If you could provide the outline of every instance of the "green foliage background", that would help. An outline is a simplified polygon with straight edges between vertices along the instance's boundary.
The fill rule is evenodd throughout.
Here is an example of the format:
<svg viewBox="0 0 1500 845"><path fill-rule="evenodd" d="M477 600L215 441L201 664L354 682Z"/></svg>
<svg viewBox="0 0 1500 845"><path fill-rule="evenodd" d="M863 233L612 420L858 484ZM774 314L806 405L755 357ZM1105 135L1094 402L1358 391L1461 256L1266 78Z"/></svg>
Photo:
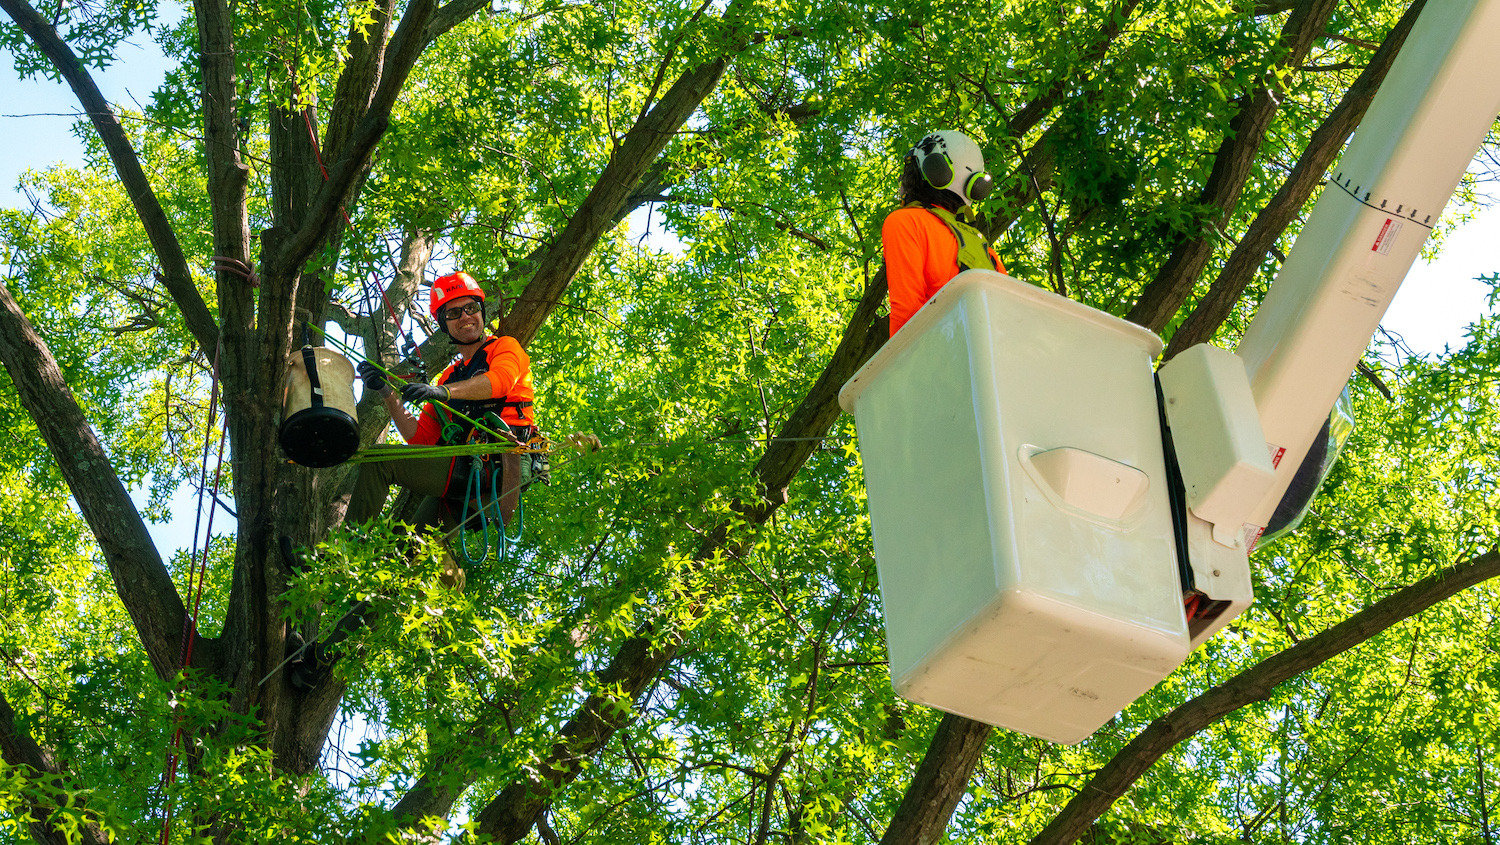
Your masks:
<svg viewBox="0 0 1500 845"><path fill-rule="evenodd" d="M334 533L289 595L299 621L368 599L388 613L336 667L351 685L320 776L280 774L256 740L256 717L233 714L204 678L174 690L149 670L94 544L6 375L0 380L0 687L27 731L62 760L82 789L0 769L0 803L70 788L87 798L67 806L133 842L155 835L163 812L162 758L178 712L204 756L172 789L180 833L238 841L382 841L395 799L455 747L465 786L454 828L539 759L613 651L645 622L684 638L683 650L643 698L633 720L555 801L536 835L545 842L876 842L924 753L938 714L894 697L886 675L879 595L852 422L841 418L794 481L775 520L700 566L690 561L707 531L755 492L750 467L833 354L852 308L879 266L878 224L891 207L901 153L930 128L963 127L983 146L1005 197L1039 175L1016 168L1022 152L1050 149L1049 190L1015 211L998 249L1012 272L1122 315L1176 243L1209 225L1197 198L1238 97L1264 80L1284 16L1212 1L1142 4L1101 61L1085 58L1099 27L1120 13L1108 4L847 2L755 5L756 40L674 140L643 190L657 198L599 243L530 348L544 428L598 433L603 452L554 459L554 486L527 494L525 541L509 561L475 567L461 596L437 587L435 554L404 567L386 532ZM723 47L697 5L645 0L584 4L514 1L459 25L425 55L398 104L333 273L337 298L357 315L371 310L361 279L390 280L390 252L411 231L439 234L434 271L463 267L511 296L524 287L534 246L557 236L637 115L680 70ZM1500 650L1496 589L1483 585L1284 686L1176 750L1118 803L1093 834L1098 842L1491 842L1495 836ZM1151 718L1403 585L1495 546L1500 320L1485 317L1445 356L1406 356L1380 345L1367 356L1393 395L1354 380L1359 427L1302 529L1254 556L1258 602L1240 621L1085 743L1071 749L1001 731L993 738L948 832L951 842L1019 842L1037 829ZM0 211L6 283L43 333L127 483L149 485L153 516L200 471L208 369L153 274L155 263L123 192L96 148L88 166L31 176L47 208ZM127 126L199 272L210 262L190 24L154 29L151 5L108 0L67 11L64 34L97 65L132 32L148 32L184 65ZM268 109L331 100L344 30L371 13L361 2L254 0L236 9L252 175L252 231L269 224ZM1306 66L1285 73L1283 103L1218 252L1222 260L1401 9L1360 0L1342 5ZM211 550L203 631L222 625L233 549L222 539ZM1007 129L1021 107L1057 87L1063 96L1044 123L1016 138ZM1272 259L1219 338L1232 345L1276 266ZM9 23L0 32L24 72L40 67ZM504 726L479 744L458 742L473 722ZM192 563L180 553L169 562L182 591ZM25 838L14 818L0 837Z"/></svg>

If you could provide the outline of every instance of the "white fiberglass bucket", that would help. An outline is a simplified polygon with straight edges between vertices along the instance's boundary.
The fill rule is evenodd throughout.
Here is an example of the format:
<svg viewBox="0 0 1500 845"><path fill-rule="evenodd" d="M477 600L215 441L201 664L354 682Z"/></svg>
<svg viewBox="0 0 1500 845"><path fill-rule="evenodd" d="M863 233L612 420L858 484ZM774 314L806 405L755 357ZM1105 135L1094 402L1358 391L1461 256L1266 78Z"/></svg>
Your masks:
<svg viewBox="0 0 1500 845"><path fill-rule="evenodd" d="M1190 651L1166 484L1153 367L1162 342L1138 326L991 271L969 271L952 280L850 380L840 394L841 405L855 414L884 605L891 676L897 693L917 702L1050 740L1072 744L1086 737L1179 665Z"/></svg>

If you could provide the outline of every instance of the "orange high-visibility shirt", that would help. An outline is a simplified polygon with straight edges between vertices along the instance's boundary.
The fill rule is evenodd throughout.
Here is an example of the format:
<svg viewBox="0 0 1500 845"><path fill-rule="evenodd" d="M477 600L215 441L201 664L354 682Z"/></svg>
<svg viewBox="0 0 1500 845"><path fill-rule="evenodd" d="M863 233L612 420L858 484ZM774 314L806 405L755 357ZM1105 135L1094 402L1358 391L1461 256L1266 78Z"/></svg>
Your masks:
<svg viewBox="0 0 1500 845"><path fill-rule="evenodd" d="M945 284L958 273L957 259L958 244L953 234L943 222L932 213L922 207L907 207L894 211L886 217L882 229L882 243L890 301L890 331L892 335ZM999 272L1005 272L1005 268L992 248L986 247L987 251Z"/></svg>
<svg viewBox="0 0 1500 845"><path fill-rule="evenodd" d="M494 411L508 426L535 425L535 417L530 404L535 400L528 355L517 340L509 336L491 336L468 360L452 362L433 383L440 385L450 381L458 382L484 374L492 386L492 398L483 400L451 400L448 404L465 415L478 420L485 412ZM419 418L417 429L409 443L427 445L437 444L441 438L442 423L439 412L433 404L429 403L424 406ZM458 418L466 437L469 425Z"/></svg>

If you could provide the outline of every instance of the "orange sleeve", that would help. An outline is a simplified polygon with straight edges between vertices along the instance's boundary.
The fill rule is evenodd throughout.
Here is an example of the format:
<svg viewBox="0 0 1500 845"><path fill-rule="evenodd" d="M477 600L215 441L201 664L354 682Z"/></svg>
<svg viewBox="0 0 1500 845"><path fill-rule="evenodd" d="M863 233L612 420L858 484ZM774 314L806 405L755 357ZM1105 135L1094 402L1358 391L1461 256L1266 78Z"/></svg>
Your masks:
<svg viewBox="0 0 1500 845"><path fill-rule="evenodd" d="M441 428L437 420L433 405L429 404L425 405L419 416L417 428L412 437L407 440L408 444L419 445L436 445L441 434Z"/></svg>
<svg viewBox="0 0 1500 845"><path fill-rule="evenodd" d="M922 212L915 209L899 209L886 216L882 229L882 244L890 302L890 332L892 336L916 311L926 301L924 267L929 247L926 229L917 215Z"/></svg>
<svg viewBox="0 0 1500 845"><path fill-rule="evenodd" d="M502 336L486 350L489 360L487 375L492 387L492 397L502 398L511 394L516 386L529 372L529 359L526 353L515 339L509 336Z"/></svg>

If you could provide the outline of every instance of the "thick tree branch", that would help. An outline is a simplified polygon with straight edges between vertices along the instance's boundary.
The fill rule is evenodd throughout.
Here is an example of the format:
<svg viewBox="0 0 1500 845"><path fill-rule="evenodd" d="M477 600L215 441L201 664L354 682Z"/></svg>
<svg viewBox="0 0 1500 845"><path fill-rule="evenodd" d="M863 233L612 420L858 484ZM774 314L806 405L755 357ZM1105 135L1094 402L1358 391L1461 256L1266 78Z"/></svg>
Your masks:
<svg viewBox="0 0 1500 845"><path fill-rule="evenodd" d="M1088 781L1080 792L1030 843L1034 845L1071 843L1077 839L1157 761L1179 744L1241 707L1270 699L1276 686L1319 666L1466 589L1500 575L1500 552L1493 551L1438 571L1378 601L1341 622L1270 657L1153 721Z"/></svg>
<svg viewBox="0 0 1500 845"><path fill-rule="evenodd" d="M203 143L221 337L214 359L225 402L225 422L230 440L232 476L240 529L236 534L236 567L223 640L235 654L226 656L236 668L247 665L247 655L262 639L243 636L235 617L248 606L260 609L267 591L262 580L265 543L262 516L272 487L266 478L274 471L265 458L272 446L268 408L272 403L271 374L281 361L282 348L266 342L272 327L257 321L247 197L249 169L241 159L237 108L235 24L228 0L192 0L198 42L199 104L204 134ZM246 582L255 583L247 594Z"/></svg>
<svg viewBox="0 0 1500 845"><path fill-rule="evenodd" d="M1329 116L1312 135L1309 144L1273 198L1257 216L1226 262L1207 293L1172 337L1165 354L1167 360L1191 346L1211 339L1239 299L1277 239L1301 210L1342 148L1345 141L1362 119L1427 0L1414 0L1384 40L1372 59Z"/></svg>
<svg viewBox="0 0 1500 845"><path fill-rule="evenodd" d="M268 175L271 197L272 219L281 229L292 229L300 225L302 215L322 181L313 134L309 127L311 109L298 109L294 103L270 103L268 107L267 132L271 165Z"/></svg>
<svg viewBox="0 0 1500 845"><path fill-rule="evenodd" d="M967 790L967 783L993 729L989 724L945 713L917 771L881 840L881 845L926 845L940 840L958 803Z"/></svg>
<svg viewBox="0 0 1500 845"><path fill-rule="evenodd" d="M368 166L370 158L389 125L391 109L426 44L423 34L434 9L436 0L414 0L407 9L386 50L379 83L368 107L350 134L348 144L342 144L329 175L298 229L270 258L277 273L295 273L325 238L339 212L357 186Z"/></svg>
<svg viewBox="0 0 1500 845"><path fill-rule="evenodd" d="M225 365L222 370L231 389L225 394L233 410L236 396L254 387L253 382L240 379L245 360L262 354L255 339L245 338L246 328L252 324L252 293L244 277L251 269L249 226L246 198L249 170L240 157L236 85L236 54L234 24L227 0L193 0L194 16L197 32L200 82L199 99L203 121L206 180L212 224L218 303L226 337L223 346Z"/></svg>
<svg viewBox="0 0 1500 845"><path fill-rule="evenodd" d="M9 766L24 770L28 768L41 775L60 775L62 770L50 754L38 745L31 735L17 724L16 713L4 695L0 693L0 758ZM76 826L76 838L45 821L58 807L33 797L29 799L28 829L34 839L42 845L70 845L77 842L105 844L110 839L96 823L88 822Z"/></svg>
<svg viewBox="0 0 1500 845"><path fill-rule="evenodd" d="M44 341L38 336L5 285L0 282L0 360L12 378L22 404L39 429L102 550L117 591L136 628L148 657L160 678L171 679L179 669L179 649L185 621L184 606L140 516L78 404ZM203 658L210 654L212 642L204 642Z"/></svg>
<svg viewBox="0 0 1500 845"><path fill-rule="evenodd" d="M48 59L74 92L97 132L161 265L161 280L181 310L186 325L205 354L211 354L218 341L218 327L194 283L180 243L168 217L155 194L132 145L117 117L76 55L58 36L53 26L25 0L0 0L0 5Z"/></svg>
<svg viewBox="0 0 1500 845"><path fill-rule="evenodd" d="M635 122L593 187L554 241L538 258L534 275L505 319L506 332L525 345L529 343L599 239L611 227L620 210L677 131L719 83L734 53L745 46L749 35L737 26L748 0L731 0L720 22L731 29L725 51L683 73L668 91Z"/></svg>
<svg viewBox="0 0 1500 845"><path fill-rule="evenodd" d="M1239 99L1240 106L1215 156L1213 168L1195 204L1214 210L1202 224L1211 230L1222 229L1232 215L1281 98L1280 88L1265 85ZM1160 333L1190 295L1194 284L1212 256L1216 240L1204 231L1186 236L1144 290L1126 318ZM1275 49L1280 52L1277 67L1295 67L1302 64L1314 41L1322 34L1338 0L1301 0L1286 22Z"/></svg>
<svg viewBox="0 0 1500 845"><path fill-rule="evenodd" d="M340 158L347 141L354 133L358 120L363 116L378 85L382 72L387 42L388 24L394 12L395 0L382 0L371 9L372 19L353 23L347 41L345 51L349 58L341 72L336 86L324 151L326 156L334 161Z"/></svg>
<svg viewBox="0 0 1500 845"><path fill-rule="evenodd" d="M425 44L429 44L445 33L483 9L490 7L490 0L451 0L435 10L426 28L423 38Z"/></svg>

